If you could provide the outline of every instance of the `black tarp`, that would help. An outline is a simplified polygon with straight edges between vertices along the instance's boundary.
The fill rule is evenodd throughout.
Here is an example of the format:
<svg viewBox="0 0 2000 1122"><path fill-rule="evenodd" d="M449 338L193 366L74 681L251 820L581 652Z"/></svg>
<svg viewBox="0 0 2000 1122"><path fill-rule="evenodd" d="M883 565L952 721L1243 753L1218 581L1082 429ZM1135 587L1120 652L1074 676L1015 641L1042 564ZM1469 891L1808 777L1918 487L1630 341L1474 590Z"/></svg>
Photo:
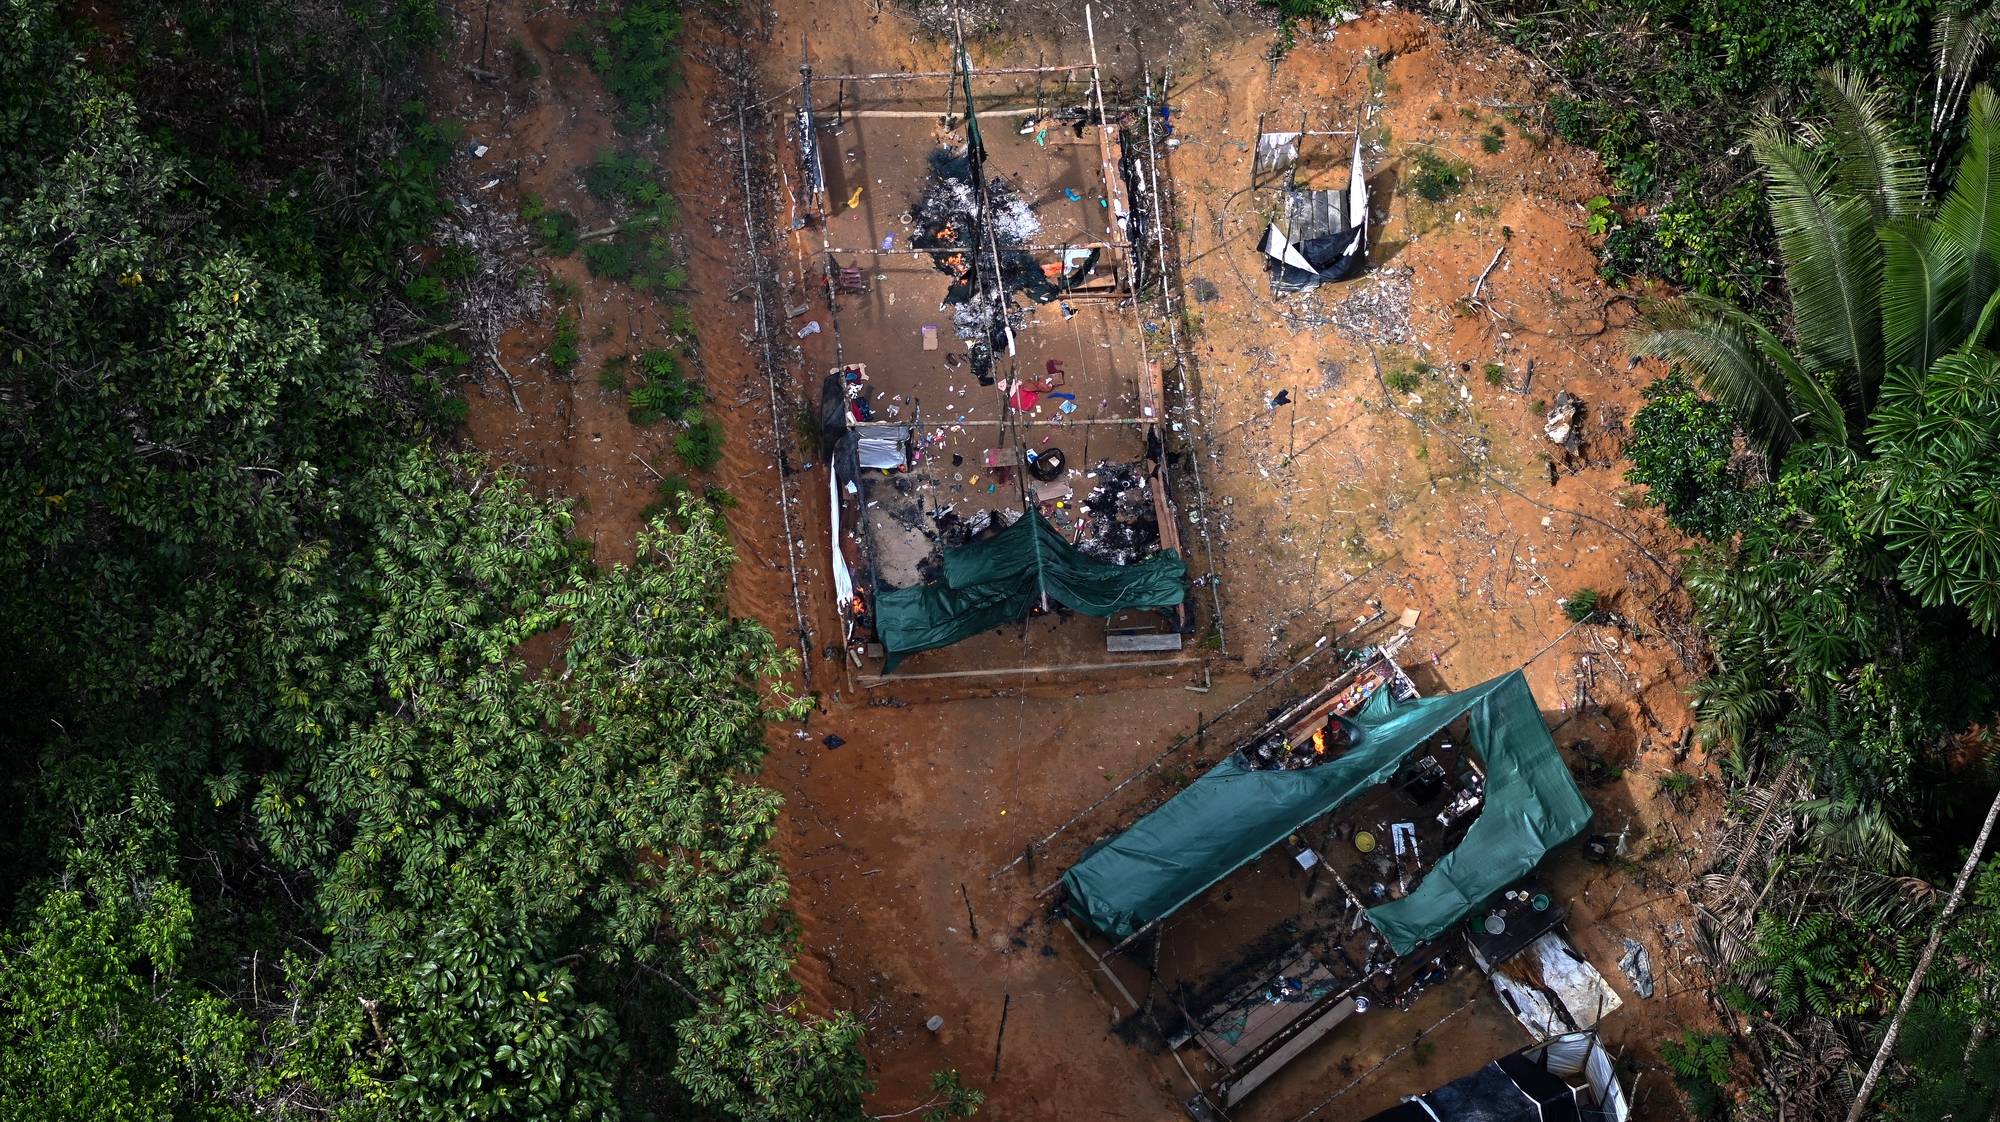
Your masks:
<svg viewBox="0 0 2000 1122"><path fill-rule="evenodd" d="M1522 1054L1517 1053L1489 1063L1473 1073L1406 1101L1393 1108L1369 1117L1365 1122L1470 1122L1581 1122L1581 1113L1573 1091L1561 1080Z"/></svg>

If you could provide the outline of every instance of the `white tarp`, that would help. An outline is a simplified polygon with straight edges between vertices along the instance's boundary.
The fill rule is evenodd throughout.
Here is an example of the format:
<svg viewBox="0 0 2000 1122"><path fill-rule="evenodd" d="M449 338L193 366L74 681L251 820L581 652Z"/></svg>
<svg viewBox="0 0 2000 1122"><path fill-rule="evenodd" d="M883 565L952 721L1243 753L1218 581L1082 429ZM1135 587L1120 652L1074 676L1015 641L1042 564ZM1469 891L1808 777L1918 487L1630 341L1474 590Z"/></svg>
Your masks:
<svg viewBox="0 0 2000 1122"><path fill-rule="evenodd" d="M841 544L841 502L838 476L830 460L827 472L829 483L831 518L831 543L832 565L837 601L844 628L844 640L852 639L853 625L850 607L854 594L852 575L845 560Z"/></svg>
<svg viewBox="0 0 2000 1122"><path fill-rule="evenodd" d="M1367 229L1369 204L1363 164L1360 130L1357 129L1353 147L1350 174L1348 216L1348 229L1362 229L1362 234L1347 248L1346 256L1365 251L1365 244L1368 239Z"/></svg>
<svg viewBox="0 0 2000 1122"><path fill-rule="evenodd" d="M1594 967L1558 933L1551 930L1491 973L1495 988L1532 1036L1542 1040L1568 1031L1588 1029L1622 1005L1622 1000Z"/></svg>
<svg viewBox="0 0 2000 1122"><path fill-rule="evenodd" d="M1260 248L1269 256L1290 267L1309 273L1316 272L1275 222L1271 222Z"/></svg>
<svg viewBox="0 0 2000 1122"><path fill-rule="evenodd" d="M1553 1074L1571 1081L1580 1074L1590 1088L1594 1105L1614 1122L1625 1122L1630 1110L1623 1089L1617 1081L1612 1061L1598 1036L1590 1032L1572 1032L1550 1039L1539 1051L1540 1063ZM1528 1054L1532 1058L1538 1054L1532 1049Z"/></svg>
<svg viewBox="0 0 2000 1122"><path fill-rule="evenodd" d="M902 436L863 434L857 440L857 455L859 466L865 468L898 469L905 466L905 442Z"/></svg>

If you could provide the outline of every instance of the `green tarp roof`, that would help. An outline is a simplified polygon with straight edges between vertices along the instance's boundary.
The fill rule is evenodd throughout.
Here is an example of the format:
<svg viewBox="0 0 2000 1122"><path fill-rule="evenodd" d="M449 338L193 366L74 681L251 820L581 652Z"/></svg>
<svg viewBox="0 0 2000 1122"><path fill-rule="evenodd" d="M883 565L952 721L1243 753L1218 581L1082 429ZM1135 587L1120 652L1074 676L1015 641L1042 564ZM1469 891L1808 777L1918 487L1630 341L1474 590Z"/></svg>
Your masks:
<svg viewBox="0 0 2000 1122"><path fill-rule="evenodd" d="M906 655L947 645L1025 616L1044 594L1078 613L1104 618L1126 608L1165 608L1181 604L1186 596L1186 563L1170 549L1133 565L1119 566L1087 556L1067 541L1035 511L990 537L943 554L943 581L882 592L876 606L876 632L886 651L885 672L893 669Z"/></svg>
<svg viewBox="0 0 2000 1122"><path fill-rule="evenodd" d="M1358 734L1353 748L1332 761L1302 770L1252 770L1236 751L1158 809L1090 853L1063 876L1070 911L1115 940L1170 914L1307 823L1390 777L1420 745L1463 714L1469 718L1469 739L1486 767L1485 805L1459 846L1439 860L1409 896L1368 910L1370 919L1400 955L1443 932L1474 908L1533 868L1547 851L1582 832L1592 813L1563 763L1524 676L1518 670L1469 689L1436 697L1397 702L1389 689L1378 690L1352 719Z"/></svg>

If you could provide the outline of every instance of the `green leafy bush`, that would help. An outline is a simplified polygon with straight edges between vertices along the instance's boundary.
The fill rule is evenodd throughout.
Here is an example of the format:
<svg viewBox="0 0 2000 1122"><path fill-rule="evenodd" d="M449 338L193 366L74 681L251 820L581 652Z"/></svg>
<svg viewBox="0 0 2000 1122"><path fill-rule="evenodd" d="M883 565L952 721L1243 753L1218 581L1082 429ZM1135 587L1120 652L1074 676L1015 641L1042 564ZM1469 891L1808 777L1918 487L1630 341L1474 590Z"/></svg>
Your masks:
<svg viewBox="0 0 2000 1122"><path fill-rule="evenodd" d="M691 420L686 430L676 437L674 448L677 456L692 469L700 471L712 469L721 459L724 432L720 423L712 417L702 415Z"/></svg>
<svg viewBox="0 0 2000 1122"><path fill-rule="evenodd" d="M1667 1040L1661 1045L1661 1055L1676 1083L1687 1097L1691 1113L1699 1120L1718 1119L1726 1115L1729 1100L1727 1091L1730 1075L1730 1055L1727 1039L1719 1034L1686 1030L1680 1038Z"/></svg>
<svg viewBox="0 0 2000 1122"><path fill-rule="evenodd" d="M1288 24L1295 21L1312 21L1329 22L1342 19L1354 14L1357 6L1350 0L1259 0L1260 4L1277 9L1280 19Z"/></svg>
<svg viewBox="0 0 2000 1122"><path fill-rule="evenodd" d="M1602 596L1595 588L1583 587L1570 594L1563 602L1564 612L1567 618L1573 622L1580 623L1590 619L1600 611Z"/></svg>
<svg viewBox="0 0 2000 1122"><path fill-rule="evenodd" d="M678 80L679 42L683 29L682 6L673 0L628 0L595 29L595 38L590 47L590 63L622 109L619 127L627 131L641 130L661 121L661 101Z"/></svg>
<svg viewBox="0 0 2000 1122"><path fill-rule="evenodd" d="M1411 188L1418 196L1431 203L1441 204L1457 196L1470 182L1471 168L1464 163L1451 160L1425 149L1416 155L1414 173L1411 178Z"/></svg>
<svg viewBox="0 0 2000 1122"><path fill-rule="evenodd" d="M645 425L667 419L690 424L699 417L699 408L706 400L702 386L687 376L680 358L670 351L654 350L641 354L638 367L642 382L628 397L630 419L634 424Z"/></svg>
<svg viewBox="0 0 2000 1122"><path fill-rule="evenodd" d="M548 357L552 367L560 373L567 373L573 370L580 357L580 328L577 320L570 312L564 310L557 313L548 350Z"/></svg>
<svg viewBox="0 0 2000 1122"><path fill-rule="evenodd" d="M627 282L640 291L675 292L687 288L686 268L679 263L667 235L656 227L624 230L611 237L592 241L584 250L585 262L592 276Z"/></svg>
<svg viewBox="0 0 2000 1122"><path fill-rule="evenodd" d="M1644 391L1645 403L1634 415L1624 453L1630 463L1625 479L1647 488L1646 501L1662 507L1669 521L1683 533L1722 542L1730 540L1758 508L1755 492L1748 488L1735 451L1735 423L1721 404L1700 395L1685 372L1677 371L1655 381Z"/></svg>
<svg viewBox="0 0 2000 1122"><path fill-rule="evenodd" d="M585 186L591 195L606 203L621 204L641 212L669 217L669 198L661 185L658 170L652 163L637 156L614 149L604 149L584 172Z"/></svg>
<svg viewBox="0 0 2000 1122"><path fill-rule="evenodd" d="M534 232L540 241L544 252L557 257L566 257L577 250L580 226L576 216L570 212L552 207L531 192L523 196L521 206L521 220Z"/></svg>

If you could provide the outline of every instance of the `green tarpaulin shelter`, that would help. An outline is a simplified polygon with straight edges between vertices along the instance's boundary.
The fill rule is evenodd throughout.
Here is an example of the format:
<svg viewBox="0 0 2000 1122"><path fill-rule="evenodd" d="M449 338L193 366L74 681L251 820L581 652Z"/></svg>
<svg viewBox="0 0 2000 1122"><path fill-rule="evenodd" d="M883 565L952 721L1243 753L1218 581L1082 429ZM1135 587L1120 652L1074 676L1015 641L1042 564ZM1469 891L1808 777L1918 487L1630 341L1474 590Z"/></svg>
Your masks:
<svg viewBox="0 0 2000 1122"><path fill-rule="evenodd" d="M1437 697L1397 701L1387 688L1376 693L1351 720L1357 734L1353 747L1332 761L1301 770L1252 770L1236 751L1157 810L1091 852L1063 876L1068 910L1113 939L1121 939L1168 915L1296 830L1391 776L1418 747L1461 715L1469 718L1469 741L1486 766L1485 806L1458 847L1440 859L1407 897L1369 909L1369 917L1400 955L1448 930L1456 921L1533 868L1548 850L1582 833L1592 813L1565 767L1523 674L1518 670L1469 689Z"/></svg>
<svg viewBox="0 0 2000 1122"><path fill-rule="evenodd" d="M1048 598L1082 614L1104 618L1126 608L1165 608L1180 605L1186 597L1186 563L1170 549L1133 565L1119 566L1087 556L1066 540L1035 511L990 537L943 554L943 581L883 592L876 603L876 633L886 652L884 671L891 671L906 655L947 645L1017 619Z"/></svg>

